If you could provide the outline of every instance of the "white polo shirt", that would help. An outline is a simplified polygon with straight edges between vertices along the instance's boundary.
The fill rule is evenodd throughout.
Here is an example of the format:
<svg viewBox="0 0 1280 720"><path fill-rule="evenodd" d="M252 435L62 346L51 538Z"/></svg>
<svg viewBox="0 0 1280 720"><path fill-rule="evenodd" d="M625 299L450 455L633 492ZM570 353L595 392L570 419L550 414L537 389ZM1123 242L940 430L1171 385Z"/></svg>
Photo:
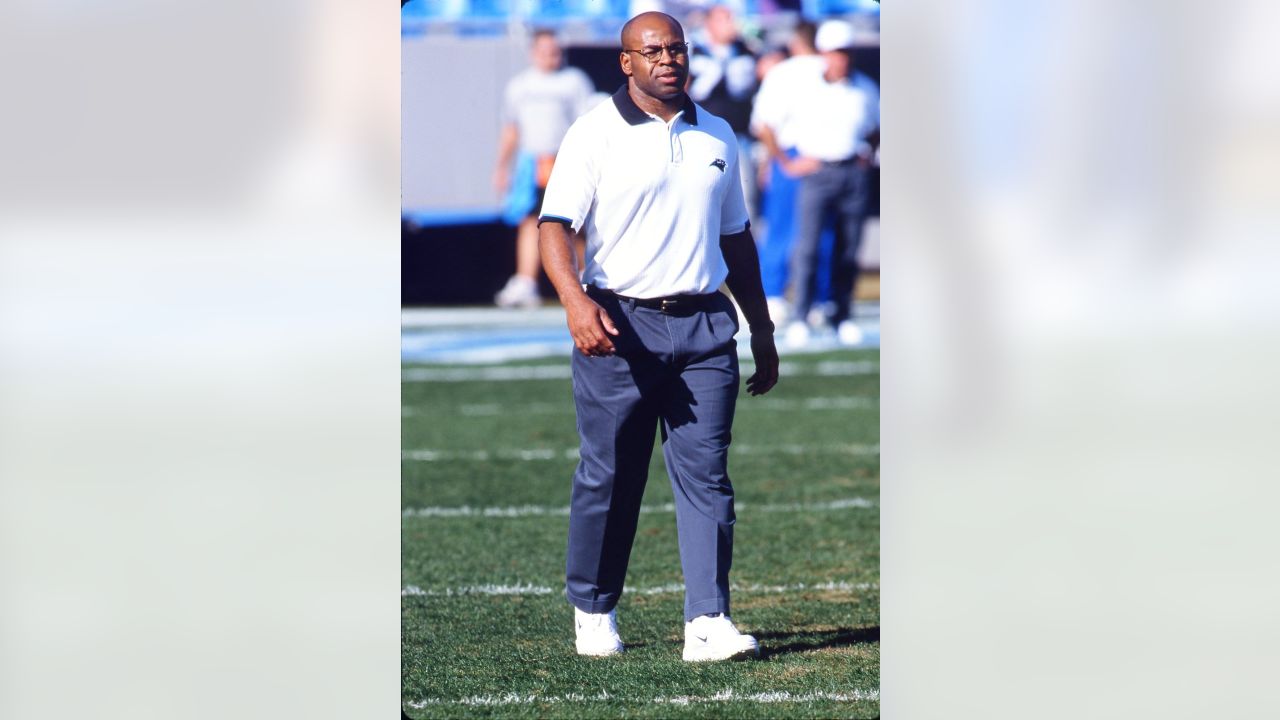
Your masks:
<svg viewBox="0 0 1280 720"><path fill-rule="evenodd" d="M554 154L571 123L587 110L594 87L585 72L573 67L564 67L552 72L545 72L533 67L524 70L509 81L504 92L503 121L517 125L520 150L535 155Z"/></svg>
<svg viewBox="0 0 1280 720"><path fill-rule="evenodd" d="M738 170L736 138L726 122L686 99L685 108L668 123L637 108L624 86L615 95L575 121L563 140L545 194L539 221L560 221L586 231L586 261L582 281L632 297L646 298L715 292L729 274L719 246L721 236L742 232L749 223Z"/></svg>
<svg viewBox="0 0 1280 720"><path fill-rule="evenodd" d="M801 155L834 162L846 160L859 153L869 153L870 149L864 138L880 124L879 88L869 77L856 72L852 78L834 82L823 82L811 87L797 99L794 130L797 138L796 149Z"/></svg>
<svg viewBox="0 0 1280 720"><path fill-rule="evenodd" d="M796 122L802 119L799 109L807 94L812 94L820 83L825 83L823 75L827 64L821 55L797 55L782 61L776 65L765 75L755 99L752 112L751 122L752 128L767 127L774 132L777 143L783 150L794 148L800 140L801 131Z"/></svg>

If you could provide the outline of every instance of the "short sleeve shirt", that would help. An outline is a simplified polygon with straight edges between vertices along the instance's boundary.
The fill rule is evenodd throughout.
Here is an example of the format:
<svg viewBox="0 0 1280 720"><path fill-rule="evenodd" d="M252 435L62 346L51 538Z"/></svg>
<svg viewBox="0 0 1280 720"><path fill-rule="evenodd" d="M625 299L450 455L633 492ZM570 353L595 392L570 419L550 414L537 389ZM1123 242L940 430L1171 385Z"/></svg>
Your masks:
<svg viewBox="0 0 1280 720"><path fill-rule="evenodd" d="M755 100L751 121L753 127L766 126L774 132L779 146L785 149L794 148L800 139L799 121L803 121L800 108L806 93L812 93L824 82L823 75L826 65L821 55L799 55L787 59L772 68L765 76Z"/></svg>
<svg viewBox="0 0 1280 720"><path fill-rule="evenodd" d="M583 71L572 67L565 67L550 73L531 68L522 71L510 80L504 92L503 115L504 122L516 124L518 130L520 150L535 155L550 155L556 152L568 128L587 108L595 88Z"/></svg>
<svg viewBox="0 0 1280 720"><path fill-rule="evenodd" d="M796 148L800 154L828 161L841 161L870 150L864 138L880 124L879 91L874 81L862 74L855 74L853 78L833 83L823 81L797 99L795 129L797 139Z"/></svg>
<svg viewBox="0 0 1280 720"><path fill-rule="evenodd" d="M549 182L540 215L541 221L560 221L585 231L587 243L583 281L631 297L649 298L680 294L704 294L716 291L729 274L719 246L721 236L743 232L749 224L738 168L736 138L728 124L686 98L684 109L668 123L639 109L622 87L609 102L603 102L574 123L564 139Z"/></svg>

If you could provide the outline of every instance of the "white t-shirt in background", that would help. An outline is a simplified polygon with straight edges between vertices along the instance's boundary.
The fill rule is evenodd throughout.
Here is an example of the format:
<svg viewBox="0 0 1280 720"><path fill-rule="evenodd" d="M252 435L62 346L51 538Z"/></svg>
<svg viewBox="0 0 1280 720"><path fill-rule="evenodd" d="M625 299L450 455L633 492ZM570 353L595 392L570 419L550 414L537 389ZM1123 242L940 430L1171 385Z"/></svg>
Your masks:
<svg viewBox="0 0 1280 720"><path fill-rule="evenodd" d="M532 67L519 73L508 82L504 94L503 121L515 123L518 129L520 150L535 155L548 155L556 152L568 128L578 117L589 109L594 87L587 75L578 68L564 67L549 74Z"/></svg>

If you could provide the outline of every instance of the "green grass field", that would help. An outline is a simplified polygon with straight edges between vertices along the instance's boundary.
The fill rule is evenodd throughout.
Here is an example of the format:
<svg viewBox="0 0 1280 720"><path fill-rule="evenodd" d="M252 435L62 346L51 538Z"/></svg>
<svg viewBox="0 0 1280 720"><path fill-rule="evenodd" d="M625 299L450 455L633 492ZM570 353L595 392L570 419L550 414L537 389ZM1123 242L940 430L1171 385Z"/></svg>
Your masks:
<svg viewBox="0 0 1280 720"><path fill-rule="evenodd" d="M568 501L577 443L566 359L483 367L405 366L403 390L402 679L404 709L410 717L878 717L879 707L879 352L868 350L787 357L782 382L764 398L740 397L729 464L738 504L733 572L733 620L762 643L762 657L751 661L691 665L680 661L683 632L681 579L671 492L659 448L655 450L625 593L618 608L619 628L628 650L620 656L594 659L574 655L571 607L562 596Z"/></svg>

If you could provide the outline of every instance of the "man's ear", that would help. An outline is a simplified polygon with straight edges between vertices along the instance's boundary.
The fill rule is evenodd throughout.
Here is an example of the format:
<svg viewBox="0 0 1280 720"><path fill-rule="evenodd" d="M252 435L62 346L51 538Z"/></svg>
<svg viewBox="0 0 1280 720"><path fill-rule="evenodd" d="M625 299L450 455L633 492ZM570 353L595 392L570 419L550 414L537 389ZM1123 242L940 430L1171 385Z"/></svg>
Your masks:
<svg viewBox="0 0 1280 720"><path fill-rule="evenodd" d="M631 58L629 53L624 51L620 53L620 66L622 71L625 76L630 77L633 75L631 63Z"/></svg>

